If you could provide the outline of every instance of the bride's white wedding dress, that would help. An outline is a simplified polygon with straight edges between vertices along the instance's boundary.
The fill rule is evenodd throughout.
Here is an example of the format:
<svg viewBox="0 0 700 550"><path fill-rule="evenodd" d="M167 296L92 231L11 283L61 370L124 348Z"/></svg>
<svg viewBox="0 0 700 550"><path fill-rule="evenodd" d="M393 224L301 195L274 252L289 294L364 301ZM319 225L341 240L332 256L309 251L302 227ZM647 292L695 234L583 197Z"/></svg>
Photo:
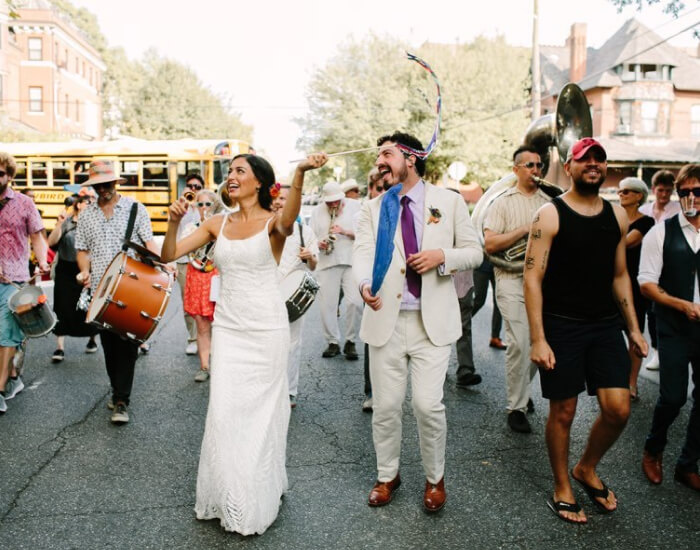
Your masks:
<svg viewBox="0 0 700 550"><path fill-rule="evenodd" d="M225 219L216 244L214 260L221 274L221 289L215 312L212 330L210 395L198 472L195 511L198 519L219 519L224 529L246 535L263 533L277 517L281 496L288 487L285 466L286 440L290 412L286 372L289 341L289 328L286 308L280 294L277 278L277 265L272 253L267 228L248 239L231 240L222 235Z"/></svg>

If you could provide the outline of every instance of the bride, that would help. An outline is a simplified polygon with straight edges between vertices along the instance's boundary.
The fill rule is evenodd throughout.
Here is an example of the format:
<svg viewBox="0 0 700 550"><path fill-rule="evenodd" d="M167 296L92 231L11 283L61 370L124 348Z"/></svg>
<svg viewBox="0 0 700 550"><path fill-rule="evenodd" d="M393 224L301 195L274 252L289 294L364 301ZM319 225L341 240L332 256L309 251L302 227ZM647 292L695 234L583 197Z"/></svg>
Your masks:
<svg viewBox="0 0 700 550"><path fill-rule="evenodd" d="M279 192L272 166L261 157L249 154L239 155L232 160L226 182L229 197L240 206L238 212L210 217L193 233L176 243L177 228L189 205L182 197L170 206L168 227L162 249L162 262L172 261L216 239L214 261L221 275L221 287L212 327L210 396L198 472L195 511L198 519L206 520L218 518L223 528L243 535L262 534L277 517L281 497L287 487L285 464L286 438L290 411L286 376L289 339L289 329L286 308L279 291L276 272L286 238L291 233L301 205L301 193L305 172L323 166L328 159L324 153L311 155L297 166L284 210L275 214L271 212L273 197Z"/></svg>

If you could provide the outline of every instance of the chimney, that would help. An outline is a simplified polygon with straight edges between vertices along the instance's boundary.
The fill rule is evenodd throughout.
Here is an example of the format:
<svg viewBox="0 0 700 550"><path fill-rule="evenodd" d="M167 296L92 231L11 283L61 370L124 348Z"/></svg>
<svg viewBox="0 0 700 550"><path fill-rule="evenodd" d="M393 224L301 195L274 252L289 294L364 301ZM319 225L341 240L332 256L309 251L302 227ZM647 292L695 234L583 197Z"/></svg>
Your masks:
<svg viewBox="0 0 700 550"><path fill-rule="evenodd" d="M571 82L580 82L584 77L586 73L586 31L587 25L584 23L574 23L571 27L571 32L567 42L570 52L570 63L569 78Z"/></svg>

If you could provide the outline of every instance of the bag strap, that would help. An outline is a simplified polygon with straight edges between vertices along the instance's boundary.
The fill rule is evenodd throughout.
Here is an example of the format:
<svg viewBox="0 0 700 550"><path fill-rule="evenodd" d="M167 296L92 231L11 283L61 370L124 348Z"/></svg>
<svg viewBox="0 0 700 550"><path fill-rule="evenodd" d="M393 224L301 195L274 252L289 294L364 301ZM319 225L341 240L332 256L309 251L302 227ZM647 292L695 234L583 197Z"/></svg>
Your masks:
<svg viewBox="0 0 700 550"><path fill-rule="evenodd" d="M126 230L124 241L122 248L123 251L127 251L129 247L128 248L128 243L130 242L137 214L138 204L136 201L132 205Z"/></svg>

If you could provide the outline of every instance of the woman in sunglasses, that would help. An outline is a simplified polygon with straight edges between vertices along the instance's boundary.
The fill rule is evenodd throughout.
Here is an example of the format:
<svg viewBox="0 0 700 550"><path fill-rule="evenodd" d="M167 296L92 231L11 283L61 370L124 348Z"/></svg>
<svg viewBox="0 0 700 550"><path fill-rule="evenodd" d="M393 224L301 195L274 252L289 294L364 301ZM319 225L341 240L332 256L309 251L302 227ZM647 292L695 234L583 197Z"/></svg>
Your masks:
<svg viewBox="0 0 700 550"><path fill-rule="evenodd" d="M626 238L626 247L627 266L632 285L634 305L640 329L643 332L646 315L651 303L641 293L637 278L639 267L642 241L647 232L654 226L654 218L640 213L639 208L646 203L648 195L648 187L643 180L631 176L622 180L619 185L618 193L620 204L626 211L629 221L629 228ZM638 399L638 390L637 386L639 372L641 367L642 359L632 348L632 344L630 342L629 353L631 363L630 376L630 398L634 401Z"/></svg>
<svg viewBox="0 0 700 550"><path fill-rule="evenodd" d="M198 382L205 382L209 377L209 358L211 346L211 324L213 320L215 302L212 298L211 293L212 279L219 274L213 263L213 252L214 242L212 241L189 255L189 262L187 266L183 303L184 311L195 320L196 326L197 349L200 362L200 368L194 379ZM192 204L196 209L200 221L186 225L183 229L183 236L190 234L206 220L223 210L223 206L214 192L207 189L202 189L197 192L195 200Z"/></svg>

